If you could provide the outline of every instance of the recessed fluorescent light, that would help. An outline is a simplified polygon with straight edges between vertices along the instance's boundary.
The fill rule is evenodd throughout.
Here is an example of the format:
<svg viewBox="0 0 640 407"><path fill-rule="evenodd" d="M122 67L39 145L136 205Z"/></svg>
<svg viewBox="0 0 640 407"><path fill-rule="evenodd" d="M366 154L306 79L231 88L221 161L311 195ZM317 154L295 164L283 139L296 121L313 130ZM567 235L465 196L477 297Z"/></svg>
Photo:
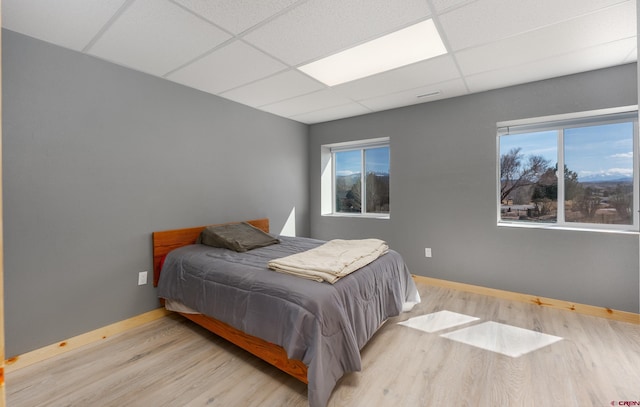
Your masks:
<svg viewBox="0 0 640 407"><path fill-rule="evenodd" d="M432 20L430 19L395 32L300 67L298 69L329 86L332 86L396 68L441 55L447 52L445 47Z"/></svg>

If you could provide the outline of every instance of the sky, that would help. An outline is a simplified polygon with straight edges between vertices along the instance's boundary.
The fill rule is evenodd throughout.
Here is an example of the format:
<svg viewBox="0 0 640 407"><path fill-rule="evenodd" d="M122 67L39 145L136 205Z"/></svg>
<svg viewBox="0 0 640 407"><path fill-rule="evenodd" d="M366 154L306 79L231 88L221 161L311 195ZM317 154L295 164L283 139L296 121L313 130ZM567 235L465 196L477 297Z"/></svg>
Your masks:
<svg viewBox="0 0 640 407"><path fill-rule="evenodd" d="M354 150L350 151L336 152L336 175L340 176L349 175L361 172L361 150ZM389 147L382 147L380 148L365 149L365 160L367 167L366 172L384 173L389 174Z"/></svg>
<svg viewBox="0 0 640 407"><path fill-rule="evenodd" d="M568 169L577 173L579 181L594 179L616 179L633 176L633 123L619 123L566 129L564 137L565 163ZM552 131L500 136L500 155L504 154L513 148L520 147L522 153L526 158L530 155L541 155L550 161L552 167L557 163L557 131Z"/></svg>

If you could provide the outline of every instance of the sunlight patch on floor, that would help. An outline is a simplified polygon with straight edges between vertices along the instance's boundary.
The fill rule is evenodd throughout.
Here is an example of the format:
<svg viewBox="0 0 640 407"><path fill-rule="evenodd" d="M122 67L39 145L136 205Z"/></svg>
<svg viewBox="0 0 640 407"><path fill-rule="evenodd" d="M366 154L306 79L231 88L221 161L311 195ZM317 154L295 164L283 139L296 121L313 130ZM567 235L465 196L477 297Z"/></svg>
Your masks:
<svg viewBox="0 0 640 407"><path fill-rule="evenodd" d="M426 332L431 333L468 323L479 319L479 318L453 312L444 310L429 314L423 315L409 319L399 324Z"/></svg>
<svg viewBox="0 0 640 407"><path fill-rule="evenodd" d="M552 344L564 338L490 321L487 321L440 335L441 337L482 349L498 353L515 358ZM479 318L444 310L412 318L398 324L429 333L433 333L479 320Z"/></svg>

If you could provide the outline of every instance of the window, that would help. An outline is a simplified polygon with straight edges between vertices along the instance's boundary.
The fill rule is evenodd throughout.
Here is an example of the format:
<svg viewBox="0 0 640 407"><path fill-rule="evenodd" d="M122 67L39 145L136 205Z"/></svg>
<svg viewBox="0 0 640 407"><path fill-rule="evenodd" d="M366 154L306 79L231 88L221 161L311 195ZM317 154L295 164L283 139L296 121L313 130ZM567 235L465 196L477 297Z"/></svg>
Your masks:
<svg viewBox="0 0 640 407"><path fill-rule="evenodd" d="M330 194L331 206L323 205L322 214L359 216L388 217L390 212L389 201L390 161L389 138L383 138L356 142L341 143L323 146L324 164L324 174L328 173L327 168L331 168L330 183L327 176L323 175L323 201L328 204L326 196Z"/></svg>
<svg viewBox="0 0 640 407"><path fill-rule="evenodd" d="M498 123L498 222L502 225L557 226L571 228L638 231L638 161L637 157L638 133L637 107L631 107Z"/></svg>

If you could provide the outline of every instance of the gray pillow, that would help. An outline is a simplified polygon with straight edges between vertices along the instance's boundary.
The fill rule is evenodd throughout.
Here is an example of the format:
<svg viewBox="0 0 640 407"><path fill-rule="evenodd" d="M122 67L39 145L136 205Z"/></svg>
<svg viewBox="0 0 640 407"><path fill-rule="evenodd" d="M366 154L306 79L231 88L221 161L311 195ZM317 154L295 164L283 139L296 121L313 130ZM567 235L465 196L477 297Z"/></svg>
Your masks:
<svg viewBox="0 0 640 407"><path fill-rule="evenodd" d="M208 226L202 231L198 239L198 243L214 247L230 249L238 252L242 252L279 243L278 239L263 231L247 223L238 223L215 226Z"/></svg>

